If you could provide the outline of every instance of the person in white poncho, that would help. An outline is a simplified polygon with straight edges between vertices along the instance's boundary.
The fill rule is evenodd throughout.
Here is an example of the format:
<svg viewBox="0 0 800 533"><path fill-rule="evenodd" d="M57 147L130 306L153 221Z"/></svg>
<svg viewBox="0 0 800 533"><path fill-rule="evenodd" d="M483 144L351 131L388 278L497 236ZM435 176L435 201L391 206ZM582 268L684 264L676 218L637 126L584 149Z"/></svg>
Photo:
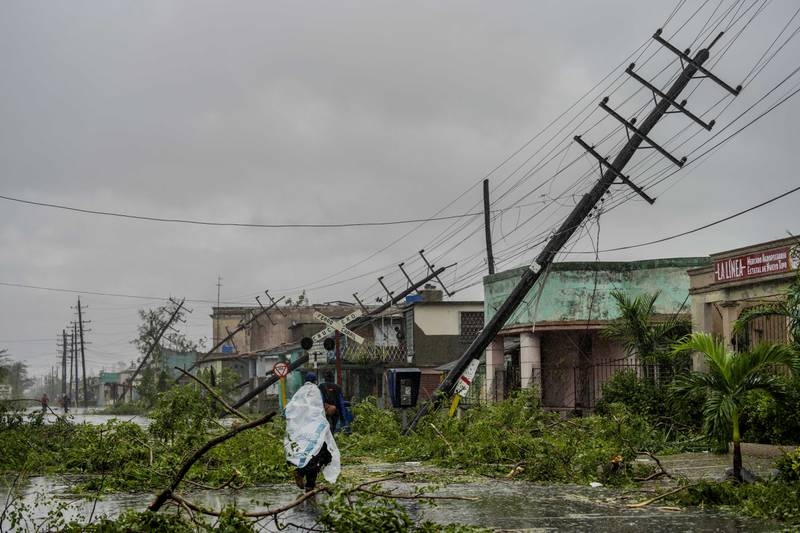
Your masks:
<svg viewBox="0 0 800 533"><path fill-rule="evenodd" d="M288 462L296 466L295 483L307 492L315 489L317 476L320 471L328 482L335 483L341 470L340 454L324 412L322 395L316 384L316 374L309 372L306 376L304 385L296 392L286 406L284 414L286 419L286 434L284 440L285 457Z"/></svg>

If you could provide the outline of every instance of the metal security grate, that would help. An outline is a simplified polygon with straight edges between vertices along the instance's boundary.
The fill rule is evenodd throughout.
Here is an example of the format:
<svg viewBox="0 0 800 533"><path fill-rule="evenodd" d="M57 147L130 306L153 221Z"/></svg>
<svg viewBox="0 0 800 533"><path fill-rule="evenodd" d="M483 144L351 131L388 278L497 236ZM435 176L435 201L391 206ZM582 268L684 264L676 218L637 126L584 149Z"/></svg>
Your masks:
<svg viewBox="0 0 800 533"><path fill-rule="evenodd" d="M482 311L462 311L460 314L460 340L462 344L470 344L478 335L484 327L484 315Z"/></svg>

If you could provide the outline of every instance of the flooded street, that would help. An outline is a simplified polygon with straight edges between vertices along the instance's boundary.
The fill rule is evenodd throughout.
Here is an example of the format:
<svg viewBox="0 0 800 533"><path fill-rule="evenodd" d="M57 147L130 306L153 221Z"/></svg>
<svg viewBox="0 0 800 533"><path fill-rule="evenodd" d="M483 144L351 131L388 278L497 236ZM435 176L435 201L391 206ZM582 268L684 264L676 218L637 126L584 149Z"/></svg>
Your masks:
<svg viewBox="0 0 800 533"><path fill-rule="evenodd" d="M666 480L628 489L571 485L539 485L522 481L468 476L453 471L448 485L438 487L432 495L466 499L439 500L433 505L414 500L399 500L414 519L431 521L442 524L457 523L479 526L497 530L629 532L646 530L650 533L680 531L773 531L781 529L778 524L744 518L721 512L694 508L680 509L658 502L642 509L630 509L627 505L648 499ZM98 499L75 497L70 490L81 479L74 476L31 477L17 484L15 476L0 477L0 500L11 501L10 488L16 484L15 499L27 507L32 520L16 530L35 531L48 514L60 508L65 519L87 522L104 515L113 517L129 509L144 510L154 497L148 493L114 493ZM249 511L261 511L290 504L301 494L291 483L253 487L242 490L209 491L197 490L183 494L188 500L205 507L217 510L230 503ZM719 479L731 462L730 456L707 453L685 453L659 457L665 469L676 478L696 479ZM343 477L349 481L381 478L399 471L442 479L442 470L414 462L397 464L344 465ZM745 445L744 450L744 467L763 477L769 476L775 455L782 453L779 449ZM311 527L317 522L319 506L328 496L320 494L316 498L282 514L282 522ZM115 418L147 427L151 421L147 417L98 414L92 410L74 409L68 414L73 423L102 424ZM391 481L383 484L384 489L403 494L412 493L424 484ZM263 531L279 531L274 523L264 522ZM0 526L2 532L12 529L7 516ZM56 414L48 413L47 423L56 422Z"/></svg>
<svg viewBox="0 0 800 533"><path fill-rule="evenodd" d="M65 414L62 409L53 407L45 416L45 423L53 424L59 418L65 418L75 424L85 423L95 425L99 425L115 419L125 422L132 422L142 427L147 427L150 423L150 419L146 417L135 415L101 414L96 408L91 408L73 407ZM32 407L25 410L26 415L34 414L39 411L39 407Z"/></svg>
<svg viewBox="0 0 800 533"><path fill-rule="evenodd" d="M485 527L497 530L626 532L642 531L657 532L688 531L729 532L738 531L773 531L781 529L776 524L698 509L678 509L657 503L642 509L630 509L625 505L649 498L653 495L652 488L622 490L613 488L570 485L538 485L522 481L471 478L462 482L454 473L455 482L438 489L434 495L463 497L471 500L441 500L434 506L413 500L400 500L414 518L430 520L441 524L458 523ZM115 516L129 509L142 510L151 502L153 495L140 493L118 493L105 496L101 500L77 499L69 493L70 479L62 477L36 477L28 480L20 487L19 496L27 505L36 507L35 515L39 521L58 504L65 505L64 517L85 520L103 515ZM292 501L301 494L292 484L262 486L236 491L194 491L183 495L192 502L214 509L233 503L252 512L279 507ZM379 477L398 470L421 473L435 471L429 467L405 463L346 467L346 475ZM283 514L282 521L309 527L315 524L324 495L317 495L317 502L307 502ZM383 489L408 494L421 485L413 483L386 482ZM0 495L5 501L12 478L6 477ZM274 523L263 523L264 531L279 531ZM9 527L7 519L2 525L2 531L8 531ZM28 527L29 531L35 529L34 521ZM695 454L700 461L705 454ZM683 457L683 461L691 461L692 457Z"/></svg>

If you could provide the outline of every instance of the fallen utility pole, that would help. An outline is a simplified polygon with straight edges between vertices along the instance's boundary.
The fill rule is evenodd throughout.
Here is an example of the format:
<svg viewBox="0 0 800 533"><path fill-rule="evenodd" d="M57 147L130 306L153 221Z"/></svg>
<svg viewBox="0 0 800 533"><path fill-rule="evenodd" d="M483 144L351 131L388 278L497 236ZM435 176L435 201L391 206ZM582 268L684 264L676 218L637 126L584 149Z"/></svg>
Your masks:
<svg viewBox="0 0 800 533"><path fill-rule="evenodd" d="M258 302L261 309L258 313L254 314L250 319L245 322L240 323L233 331L226 330L228 334L218 342L206 353L197 359L186 371L190 371L203 362L218 348L231 339L239 332L243 330L253 322L257 320L262 314L267 314L267 312L278 304L285 297L281 297L274 301L270 296L272 303L266 308Z"/></svg>
<svg viewBox="0 0 800 533"><path fill-rule="evenodd" d="M370 322L373 318L403 299L415 291L421 286L438 276L453 265L449 265L434 270L427 276L380 306L372 310L369 314L363 315L347 323L347 328L352 329L360 327ZM233 405L234 408L239 408L260 393L278 381L278 377L270 373L262 383L247 393L235 403ZM309 356L305 353L289 364L289 372L299 369L308 362ZM300 344L298 343L293 346L288 346L287 349L291 348L300 349Z"/></svg>
<svg viewBox="0 0 800 533"><path fill-rule="evenodd" d="M181 310L185 301L185 297L176 307L169 318L160 329L154 339L147 352L132 375L127 381L129 387L124 387L120 401L124 401L126 391L130 388L132 397L133 384L136 377L148 359L160 342L160 340L163 335L177 317Z"/></svg>
<svg viewBox="0 0 800 533"><path fill-rule="evenodd" d="M615 180L622 175L622 170L643 142L647 142L651 148L655 148L680 167L685 159L679 160L667 153L649 138L648 133L677 101L677 97L699 70L711 78L710 73L701 66L710 56L707 48L698 51L694 58L686 60L682 73L641 124L637 128L607 107L608 97L604 98L600 106L626 125L628 132L628 141L589 192L583 196L528 269L524 271L518 283L484 328L458 360L428 401L421 406L405 430L406 434L413 429L422 416L440 405L447 395L451 394L458 379L472 361L481 357L485 350L544 272L549 268L558 253L578 229ZM659 31L652 37L663 44ZM720 34L709 47L719 39Z"/></svg>

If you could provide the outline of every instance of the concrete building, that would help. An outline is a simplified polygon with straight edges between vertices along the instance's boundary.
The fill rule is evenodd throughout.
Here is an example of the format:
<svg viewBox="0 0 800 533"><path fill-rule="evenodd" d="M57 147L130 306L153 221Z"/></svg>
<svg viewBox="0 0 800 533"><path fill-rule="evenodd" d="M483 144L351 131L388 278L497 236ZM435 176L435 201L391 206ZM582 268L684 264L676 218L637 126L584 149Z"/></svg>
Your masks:
<svg viewBox="0 0 800 533"><path fill-rule="evenodd" d="M548 272L532 289L488 348L485 355L485 397L490 401L501 400L510 390L535 386L540 390L543 406L556 410L591 409L600 395L602 385L619 369L638 366L638 362L627 357L622 347L615 342L600 335L600 331L619 315L610 292L618 289L630 297L660 291L655 311L661 315L690 314L688 268L708 267L710 260L704 257L693 257L624 262L569 262L553 264ZM488 322L516 284L527 266L484 277L485 315Z"/></svg>
<svg viewBox="0 0 800 533"><path fill-rule="evenodd" d="M403 309L405 344L408 364L421 369L420 398L427 399L440 383L443 371L440 367L455 360L461 355L482 329L484 324L484 307L481 301L442 301L442 291L427 285L420 293L418 298L411 297Z"/></svg>
<svg viewBox="0 0 800 533"><path fill-rule="evenodd" d="M762 341L786 342L788 335L786 318L777 316L763 317L752 322L742 338L736 339L732 332L733 324L745 309L781 299L785 296L787 288L796 275L800 257L800 245L797 238L786 238L717 253L711 255L709 264L689 270L693 330L712 333L724 339L730 349L746 349ZM695 368L702 368L701 360L695 359Z"/></svg>

